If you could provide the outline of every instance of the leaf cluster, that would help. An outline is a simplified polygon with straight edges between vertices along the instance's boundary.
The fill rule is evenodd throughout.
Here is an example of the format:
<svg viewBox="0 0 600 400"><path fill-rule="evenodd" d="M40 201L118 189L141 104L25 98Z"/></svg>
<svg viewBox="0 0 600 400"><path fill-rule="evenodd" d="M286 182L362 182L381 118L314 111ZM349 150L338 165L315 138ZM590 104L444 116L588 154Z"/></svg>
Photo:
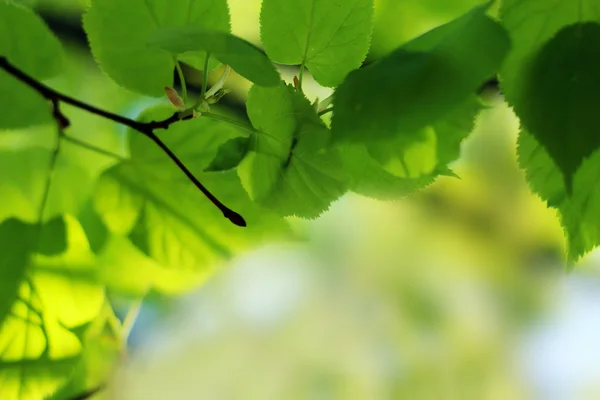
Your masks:
<svg viewBox="0 0 600 400"><path fill-rule="evenodd" d="M600 243L596 196L599 140L595 119L600 81L596 68L600 59L600 9L589 2L530 0L504 0L497 20L489 16L491 3L485 4L406 43L371 64L362 66L370 47L374 8L373 0L263 0L260 20L262 49L232 34L227 0L92 0L82 22L94 57L103 72L118 85L137 94L161 99L161 104L143 110L135 121L97 108L57 92L42 82L61 74L64 57L61 43L32 10L8 0L0 1L0 134L43 126L51 130L52 146L4 150L0 156L0 240L3 256L0 262L0 382L0 399L38 399L55 392L65 397L91 388L88 352L99 351L103 337L112 340L102 351L121 352L126 323L115 318L107 292L139 299L151 292L176 295L199 285L213 270L234 255L266 241L293 235L284 217L316 218L348 191L387 201L405 196L432 183L439 175L453 175L451 164L460 157L461 142L468 136L483 105L477 94L484 83L499 74L502 91L522 122L518 155L533 190L559 210L569 243L569 257L574 260ZM77 129L59 106L64 103L126 127L126 148L117 154L69 132ZM249 123L214 112L214 104L227 94L226 81L230 70L253 83L246 102ZM333 93L329 99L307 99L302 87L307 73ZM189 94L182 65L204 74L202 93ZM300 67L293 83L281 80L278 64ZM102 155L104 162L91 169L81 158ZM221 78L209 88L208 74L221 72ZM174 90L176 72L181 91Z"/></svg>

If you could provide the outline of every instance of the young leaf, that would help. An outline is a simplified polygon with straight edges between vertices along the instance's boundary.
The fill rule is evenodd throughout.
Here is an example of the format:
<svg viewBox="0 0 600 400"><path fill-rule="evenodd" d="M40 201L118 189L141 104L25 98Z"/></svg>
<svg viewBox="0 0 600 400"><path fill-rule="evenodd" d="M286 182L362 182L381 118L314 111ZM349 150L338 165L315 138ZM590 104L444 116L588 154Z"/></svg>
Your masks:
<svg viewBox="0 0 600 400"><path fill-rule="evenodd" d="M261 14L261 38L267 53L272 60L279 63L291 65L306 65L314 77L321 85L333 87L338 85L350 71L359 67L367 54L370 43L373 13L373 0L354 0L350 1L328 0L263 0Z"/></svg>
<svg viewBox="0 0 600 400"><path fill-rule="evenodd" d="M347 177L341 166L341 161L335 149L329 147L330 132L317 115L314 109L306 98L291 87L282 84L275 88L252 87L247 102L248 114L253 125L257 130L251 140L251 151L237 169L243 184L253 200L283 216L294 215L306 218L315 218L328 209L330 203L340 197L346 190Z"/></svg>
<svg viewBox="0 0 600 400"><path fill-rule="evenodd" d="M185 105L183 99L182 99L174 88L168 87L166 85L165 89L165 93L167 97L173 106L174 106L180 111L186 110L185 109Z"/></svg>
<svg viewBox="0 0 600 400"><path fill-rule="evenodd" d="M595 23L574 24L561 30L542 47L531 63L525 78L522 101L514 102L514 108L523 125L547 151L563 174L567 191L571 193L573 176L585 158L589 156L600 147L600 137L597 118L597 113L600 108L600 99L597 95L600 91L600 77L597 67L600 63L600 24Z"/></svg>
<svg viewBox="0 0 600 400"><path fill-rule="evenodd" d="M600 245L600 190L600 179L597 172L600 168L600 152L596 151L588 158L584 160L581 166L574 174L572 195L568 196L563 177L559 169L543 146L538 143L533 135L522 129L519 138L518 152L520 165L525 170L528 183L533 191L560 213L560 219L566 235L568 248L568 257L571 262L575 262L583 255Z"/></svg>
<svg viewBox="0 0 600 400"><path fill-rule="evenodd" d="M8 61L33 77L40 80L50 78L60 73L63 54L61 44L44 23L41 18L25 7L4 1L0 1L0 57L6 57ZM52 121L52 113L48 101L30 87L20 82L0 69L0 129L11 129L20 128Z"/></svg>
<svg viewBox="0 0 600 400"><path fill-rule="evenodd" d="M246 137L239 137L230 140L219 147L216 157L211 162L204 170L206 172L214 172L230 170L237 167L246 155L249 149L250 140Z"/></svg>
<svg viewBox="0 0 600 400"><path fill-rule="evenodd" d="M179 271L187 276L192 272L200 276L205 276L222 260L265 239L286 231L285 223L268 212L261 210L248 199L234 171L216 174L202 172L214 158L219 147L227 141L240 135L236 128L218 121L201 117L176 123L166 131L158 133L161 138L194 174L223 202L240 212L248 222L248 228L242 229L225 221L222 212L215 208L182 174L173 164L171 160L147 138L131 131L131 158L105 172L100 179L95 195L95 207L110 230L116 234L127 235L141 252L172 271ZM156 107L144 112L139 120L159 120L173 113L168 107Z"/></svg>
<svg viewBox="0 0 600 400"><path fill-rule="evenodd" d="M229 65L238 73L250 81L262 86L276 86L280 80L280 76L267 56L248 42L228 33L198 28L163 28L155 32L148 41L149 45L168 51L176 55L192 51L200 51L209 53L218 60L225 64Z"/></svg>
<svg viewBox="0 0 600 400"><path fill-rule="evenodd" d="M148 40L156 32L165 27L197 27L226 32L230 31L229 11L226 0L93 0L90 8L84 17L84 25L93 54L104 71L118 84L141 94L158 97L162 96L165 86L173 87L173 71L177 60L187 63L199 69L203 69L206 54L202 52L188 52L178 55L176 59L165 51L147 45ZM210 67L219 66L214 59Z"/></svg>
<svg viewBox="0 0 600 400"><path fill-rule="evenodd" d="M408 43L378 62L362 69L352 72L335 92L332 128L335 140L362 142L389 139L400 134L410 135L439 120L475 93L482 83L496 72L509 48L509 40L503 29L495 22L485 15L486 7L480 6L452 22L437 28Z"/></svg>

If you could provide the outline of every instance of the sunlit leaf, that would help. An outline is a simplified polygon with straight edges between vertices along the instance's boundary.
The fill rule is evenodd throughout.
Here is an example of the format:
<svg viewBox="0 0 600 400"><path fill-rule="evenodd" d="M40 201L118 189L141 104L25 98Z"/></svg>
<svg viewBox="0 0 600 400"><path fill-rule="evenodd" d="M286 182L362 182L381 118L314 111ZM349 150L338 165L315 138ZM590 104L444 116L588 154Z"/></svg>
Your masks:
<svg viewBox="0 0 600 400"><path fill-rule="evenodd" d="M146 95L158 97L163 95L165 86L173 87L173 73L176 59L166 51L147 45L148 39L163 27L193 27L211 29L229 33L229 13L226 0L92 0L90 8L84 17L84 25L93 54L104 71L118 84L132 90ZM205 52L188 52L177 56L177 60L185 62L199 69L204 68ZM219 64L214 60L210 67L215 67Z"/></svg>
<svg viewBox="0 0 600 400"><path fill-rule="evenodd" d="M252 87L247 103L248 115L257 132L252 136L249 153L239 167L238 172L246 189L252 199L266 208L277 211L282 216L294 215L306 218L315 218L328 209L331 202L340 197L347 189L346 183L347 177L342 168L341 161L336 149L329 147L330 132L317 115L314 109L306 98L290 86L282 85L276 88Z"/></svg>
<svg viewBox="0 0 600 400"><path fill-rule="evenodd" d="M351 1L329 0L263 0L261 14L261 38L267 53L272 60L278 63L296 65L302 64L307 66L316 80L324 86L337 86L350 71L359 67L366 56L369 47L372 27L373 7L373 0L355 0Z"/></svg>
<svg viewBox="0 0 600 400"><path fill-rule="evenodd" d="M249 138L243 137L239 137L230 140L219 147L216 156L205 170L207 172L225 171L237 167L247 153L249 148Z"/></svg>

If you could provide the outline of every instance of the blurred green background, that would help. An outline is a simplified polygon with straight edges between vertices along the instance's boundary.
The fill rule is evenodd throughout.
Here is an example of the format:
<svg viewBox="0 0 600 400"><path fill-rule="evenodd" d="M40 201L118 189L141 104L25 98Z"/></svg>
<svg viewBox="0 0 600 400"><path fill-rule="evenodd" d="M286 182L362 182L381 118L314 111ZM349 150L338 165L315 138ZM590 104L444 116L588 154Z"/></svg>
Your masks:
<svg viewBox="0 0 600 400"><path fill-rule="evenodd" d="M295 228L308 238L307 242L272 245L238 257L189 297L149 299L130 338L132 353L114 373L114 380L102 397L109 399L589 399L600 398L600 348L593 339L600 334L600 287L597 256L594 252L568 273L564 263L564 241L557 214L530 192L516 160L517 119L496 92L485 95L490 107L481 113L472 136L464 143L462 159L453 166L460 178L442 177L433 185L408 198L386 203L347 194L317 221L291 220ZM110 81L93 62L79 23L85 0L21 0L34 5L67 47L69 56L65 74L48 84L106 109L134 117L144 107L157 101L130 94ZM377 59L400 44L467 11L480 0L376 0L376 22L369 62ZM122 128L76 110L66 109L73 122L70 135L119 153L127 152ZM233 32L259 45L259 0L230 0ZM52 129L33 129L28 136L15 133L0 136L1 150L52 145ZM64 153L93 177L114 161L82 150L65 143ZM250 84L235 76L228 83L233 92L224 99L223 111L244 118L244 99ZM331 93L308 79L305 86L309 96L324 98ZM289 81L297 71L286 67L281 73ZM200 82L200 76L186 69L191 84Z"/></svg>

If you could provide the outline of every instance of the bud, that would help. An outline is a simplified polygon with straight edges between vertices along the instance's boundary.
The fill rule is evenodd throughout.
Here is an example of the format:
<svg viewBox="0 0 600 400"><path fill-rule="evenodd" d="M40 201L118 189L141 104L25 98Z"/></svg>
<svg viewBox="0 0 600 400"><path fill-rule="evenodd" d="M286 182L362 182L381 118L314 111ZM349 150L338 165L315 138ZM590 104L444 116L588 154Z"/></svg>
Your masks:
<svg viewBox="0 0 600 400"><path fill-rule="evenodd" d="M174 88L166 87L165 88L165 92L169 100L175 107L181 111L185 110L185 105L182 99Z"/></svg>

